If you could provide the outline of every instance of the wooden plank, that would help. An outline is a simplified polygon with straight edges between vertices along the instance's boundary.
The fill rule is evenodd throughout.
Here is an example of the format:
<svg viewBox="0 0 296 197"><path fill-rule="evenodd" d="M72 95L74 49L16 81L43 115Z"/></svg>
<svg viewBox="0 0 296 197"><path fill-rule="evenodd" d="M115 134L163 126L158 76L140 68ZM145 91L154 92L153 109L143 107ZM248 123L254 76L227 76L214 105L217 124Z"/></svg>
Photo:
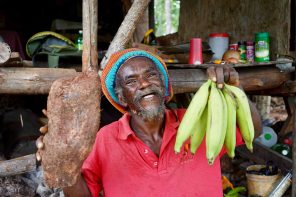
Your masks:
<svg viewBox="0 0 296 197"><path fill-rule="evenodd" d="M225 66L230 66L235 68L242 67L258 67L265 66L263 67L270 66L274 66L277 64L284 64L293 63L293 60L282 60L278 61L274 61L264 62L246 63L242 64L243 63L231 64L222 64L221 65ZM167 64L168 67L179 68L207 68L213 66L221 66L219 65L221 64L208 63L203 64L198 65L190 64Z"/></svg>
<svg viewBox="0 0 296 197"><path fill-rule="evenodd" d="M32 154L28 155L20 157L13 159L2 161L0 161L0 177L10 176L32 171L36 169L36 158L35 154Z"/></svg>
<svg viewBox="0 0 296 197"><path fill-rule="evenodd" d="M0 93L9 94L29 94L33 95L38 94L48 94L51 86L54 80L64 77L69 77L77 75L77 72L73 69L39 68L0 68Z"/></svg>
<svg viewBox="0 0 296 197"><path fill-rule="evenodd" d="M254 142L253 145L253 153L252 153L248 150L247 150L246 146L240 146L236 148L237 153L243 157L243 158L247 158L259 164L266 164L267 161L273 161L275 165L279 167L280 169L284 169L288 170L292 169L292 161L291 159L280 154L274 151L269 148L262 145L256 142Z"/></svg>

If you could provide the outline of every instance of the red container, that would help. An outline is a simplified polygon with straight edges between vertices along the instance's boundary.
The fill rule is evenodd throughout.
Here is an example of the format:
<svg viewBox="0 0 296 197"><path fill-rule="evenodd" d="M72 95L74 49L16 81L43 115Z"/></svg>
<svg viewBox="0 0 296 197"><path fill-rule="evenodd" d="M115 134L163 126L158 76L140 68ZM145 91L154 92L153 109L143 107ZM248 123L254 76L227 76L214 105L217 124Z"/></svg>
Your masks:
<svg viewBox="0 0 296 197"><path fill-rule="evenodd" d="M189 64L191 64L198 65L203 63L202 52L202 39L200 38L192 38L190 41L190 49L189 60Z"/></svg>

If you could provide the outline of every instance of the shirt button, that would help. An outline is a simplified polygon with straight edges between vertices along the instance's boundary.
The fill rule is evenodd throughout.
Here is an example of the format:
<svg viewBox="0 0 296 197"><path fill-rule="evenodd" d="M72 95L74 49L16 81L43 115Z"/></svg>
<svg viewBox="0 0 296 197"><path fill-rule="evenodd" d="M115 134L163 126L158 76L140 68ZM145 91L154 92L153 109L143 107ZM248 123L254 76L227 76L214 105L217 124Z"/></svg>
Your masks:
<svg viewBox="0 0 296 197"><path fill-rule="evenodd" d="M146 150L145 148L144 153L147 154L148 152L147 148Z"/></svg>
<svg viewBox="0 0 296 197"><path fill-rule="evenodd" d="M155 168L156 167L158 166L158 162L154 162L153 164Z"/></svg>

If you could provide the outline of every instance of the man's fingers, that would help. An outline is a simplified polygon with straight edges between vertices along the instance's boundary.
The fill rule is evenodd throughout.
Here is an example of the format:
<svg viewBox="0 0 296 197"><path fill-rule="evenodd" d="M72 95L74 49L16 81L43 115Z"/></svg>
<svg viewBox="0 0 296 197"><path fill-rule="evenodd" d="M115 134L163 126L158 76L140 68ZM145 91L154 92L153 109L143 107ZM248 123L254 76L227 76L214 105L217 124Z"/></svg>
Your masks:
<svg viewBox="0 0 296 197"><path fill-rule="evenodd" d="M43 134L46 134L48 130L48 125L46 125L42 127L38 130Z"/></svg>
<svg viewBox="0 0 296 197"><path fill-rule="evenodd" d="M224 85L224 76L223 67L219 67L221 66L217 67L216 66L216 71L217 83L217 87L220 89L222 89Z"/></svg>
<svg viewBox="0 0 296 197"><path fill-rule="evenodd" d="M208 78L212 80L214 82L218 81L217 80L215 68L216 67L212 66L208 68L207 71Z"/></svg>
<svg viewBox="0 0 296 197"><path fill-rule="evenodd" d="M37 151L36 154L36 160L40 162L41 160L42 159L39 151Z"/></svg>
<svg viewBox="0 0 296 197"><path fill-rule="evenodd" d="M238 73L234 70L230 72L229 83L230 84L235 86L239 86L240 85L239 82L239 77Z"/></svg>
<svg viewBox="0 0 296 197"><path fill-rule="evenodd" d="M47 111L48 110L44 109L43 108L42 112L47 118Z"/></svg>
<svg viewBox="0 0 296 197"><path fill-rule="evenodd" d="M39 149L43 149L44 148L43 137L44 136L40 136L36 141L36 147Z"/></svg>
<svg viewBox="0 0 296 197"><path fill-rule="evenodd" d="M231 66L225 66L223 67L224 71L224 74L223 72L224 76L224 82L227 83L228 83L230 77L230 73L232 68Z"/></svg>

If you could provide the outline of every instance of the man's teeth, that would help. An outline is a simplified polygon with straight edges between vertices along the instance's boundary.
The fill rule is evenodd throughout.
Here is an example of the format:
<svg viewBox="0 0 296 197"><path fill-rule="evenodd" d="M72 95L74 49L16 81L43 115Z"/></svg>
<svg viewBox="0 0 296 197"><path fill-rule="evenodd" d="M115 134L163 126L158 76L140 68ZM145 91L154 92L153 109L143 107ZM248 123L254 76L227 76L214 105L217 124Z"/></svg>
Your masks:
<svg viewBox="0 0 296 197"><path fill-rule="evenodd" d="M143 97L143 98L147 99L153 97L155 95L152 94L150 94Z"/></svg>

